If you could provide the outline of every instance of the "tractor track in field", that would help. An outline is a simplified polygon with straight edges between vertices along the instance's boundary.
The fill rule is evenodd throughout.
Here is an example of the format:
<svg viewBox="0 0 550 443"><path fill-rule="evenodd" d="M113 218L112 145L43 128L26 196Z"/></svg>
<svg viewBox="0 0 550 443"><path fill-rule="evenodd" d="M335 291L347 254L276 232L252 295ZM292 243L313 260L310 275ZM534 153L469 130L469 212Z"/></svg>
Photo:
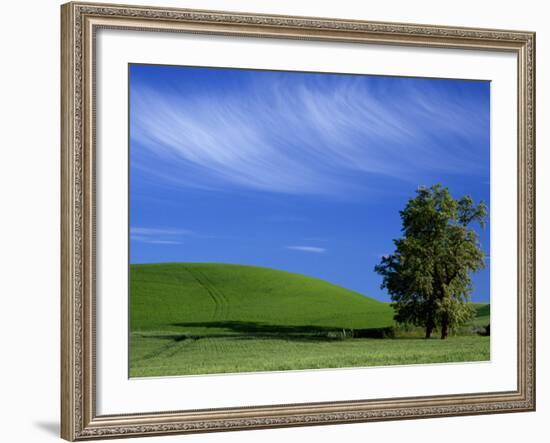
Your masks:
<svg viewBox="0 0 550 443"><path fill-rule="evenodd" d="M187 270L197 283L203 287L214 303L214 308L213 319L226 319L229 311L229 303L227 298L223 292L219 290L203 272L196 270L192 270L188 268Z"/></svg>
<svg viewBox="0 0 550 443"><path fill-rule="evenodd" d="M137 359L137 361L145 361L149 360L163 356L164 358L173 356L176 354L184 347L195 341L196 340L183 340L166 344L148 353Z"/></svg>

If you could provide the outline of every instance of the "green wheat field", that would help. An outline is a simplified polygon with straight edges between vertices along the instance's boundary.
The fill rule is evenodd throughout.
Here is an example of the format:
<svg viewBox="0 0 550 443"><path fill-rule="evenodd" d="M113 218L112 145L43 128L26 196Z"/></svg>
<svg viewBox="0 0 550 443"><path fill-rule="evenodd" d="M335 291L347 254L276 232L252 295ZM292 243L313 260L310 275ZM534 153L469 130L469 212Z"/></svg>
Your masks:
<svg viewBox="0 0 550 443"><path fill-rule="evenodd" d="M351 367L430 363L486 361L490 358L490 337L480 335L490 320L490 305L476 304L477 316L471 324L454 333L448 340L432 339L424 340L422 330L395 325L393 318L393 310L390 305L322 280L273 269L242 265L186 263L130 265L130 377L166 376Z"/></svg>

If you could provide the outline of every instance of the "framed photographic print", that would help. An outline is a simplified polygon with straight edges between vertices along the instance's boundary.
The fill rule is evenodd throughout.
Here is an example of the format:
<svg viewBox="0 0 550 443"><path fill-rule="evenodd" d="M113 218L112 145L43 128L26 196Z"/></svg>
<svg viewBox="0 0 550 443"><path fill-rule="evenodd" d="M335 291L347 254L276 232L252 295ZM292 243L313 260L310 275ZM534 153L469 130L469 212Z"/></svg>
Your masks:
<svg viewBox="0 0 550 443"><path fill-rule="evenodd" d="M62 5L62 438L73 440L527 411L535 409L535 35L528 32L83 3Z"/></svg>

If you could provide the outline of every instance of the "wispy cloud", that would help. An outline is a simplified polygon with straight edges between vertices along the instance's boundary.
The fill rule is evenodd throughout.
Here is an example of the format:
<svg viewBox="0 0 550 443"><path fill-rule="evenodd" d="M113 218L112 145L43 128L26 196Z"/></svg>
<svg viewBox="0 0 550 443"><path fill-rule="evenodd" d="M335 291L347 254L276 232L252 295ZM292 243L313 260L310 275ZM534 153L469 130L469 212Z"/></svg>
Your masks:
<svg viewBox="0 0 550 443"><path fill-rule="evenodd" d="M132 235L154 236L155 235L185 235L192 234L193 231L185 229L160 228L132 227L131 226L130 231Z"/></svg>
<svg viewBox="0 0 550 443"><path fill-rule="evenodd" d="M431 83L399 79L384 83L364 77L328 77L271 73L268 77L249 73L239 88L212 91L207 88L191 88L186 84L163 85L158 89L142 84L131 86L131 132L133 165L158 180L184 186L218 190L236 188L283 193L335 195L346 191L363 190L369 186L363 177L371 175L388 177L415 182L426 174L454 173L483 174L479 148L482 141L488 147L489 125L487 108L479 105L478 96L467 92L452 95Z"/></svg>
<svg viewBox="0 0 550 443"><path fill-rule="evenodd" d="M158 244L175 245L183 243L180 237L193 234L193 231L185 229L159 228L138 227L130 227L130 240L152 244Z"/></svg>
<svg viewBox="0 0 550 443"><path fill-rule="evenodd" d="M140 243L157 244L176 245L184 243L182 241L170 240L165 240L147 237L145 236L141 236L131 235L130 239L133 241L142 242Z"/></svg>
<svg viewBox="0 0 550 443"><path fill-rule="evenodd" d="M324 248L312 246L300 246L296 245L298 246L285 246L286 249L304 252L315 253L325 253L326 249Z"/></svg>

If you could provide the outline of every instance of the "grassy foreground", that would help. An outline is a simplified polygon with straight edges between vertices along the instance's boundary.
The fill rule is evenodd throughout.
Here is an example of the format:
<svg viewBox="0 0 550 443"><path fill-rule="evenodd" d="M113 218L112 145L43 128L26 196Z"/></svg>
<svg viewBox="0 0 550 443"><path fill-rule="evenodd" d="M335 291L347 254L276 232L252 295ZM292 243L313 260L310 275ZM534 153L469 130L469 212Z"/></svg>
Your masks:
<svg viewBox="0 0 550 443"><path fill-rule="evenodd" d="M132 265L130 283L130 376L134 377L307 369L489 360L489 338L472 335L452 337L444 341L437 339L427 340L416 338L414 333L391 339L369 338L384 336L384 332L393 326L393 310L389 305L324 281L296 274L265 268L235 265L178 263L168 264ZM475 325L488 323L489 305L477 305L478 315Z"/></svg>

